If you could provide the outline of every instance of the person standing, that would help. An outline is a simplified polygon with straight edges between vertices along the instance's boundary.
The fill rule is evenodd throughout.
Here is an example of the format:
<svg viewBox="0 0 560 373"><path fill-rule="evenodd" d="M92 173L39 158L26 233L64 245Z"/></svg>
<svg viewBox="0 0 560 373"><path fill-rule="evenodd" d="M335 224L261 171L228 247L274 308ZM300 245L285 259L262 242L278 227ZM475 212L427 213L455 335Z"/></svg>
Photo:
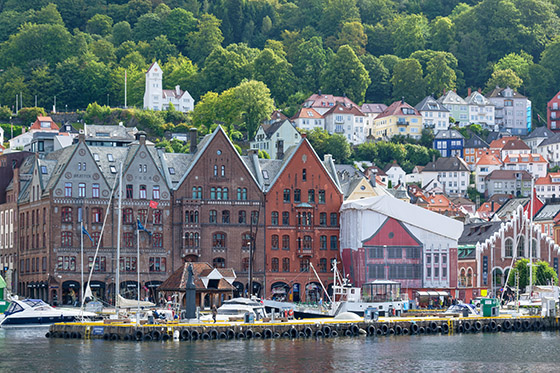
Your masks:
<svg viewBox="0 0 560 373"><path fill-rule="evenodd" d="M212 318L214 323L216 323L217 311L217 309L215 305L213 305L212 308Z"/></svg>

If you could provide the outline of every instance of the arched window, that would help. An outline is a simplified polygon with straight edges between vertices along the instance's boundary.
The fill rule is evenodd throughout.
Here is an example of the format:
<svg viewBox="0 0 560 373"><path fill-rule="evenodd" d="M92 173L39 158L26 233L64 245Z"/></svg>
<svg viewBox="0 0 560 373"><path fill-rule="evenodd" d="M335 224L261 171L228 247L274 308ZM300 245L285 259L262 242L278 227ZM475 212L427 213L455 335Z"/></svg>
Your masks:
<svg viewBox="0 0 560 373"><path fill-rule="evenodd" d="M216 178L218 175L218 166L216 165L215 164L213 168L214 172L213 173Z"/></svg>
<svg viewBox="0 0 560 373"><path fill-rule="evenodd" d="M537 258L537 249L538 243L537 245L537 240L533 238L531 241L532 241L531 249L532 253L532 258Z"/></svg>
<svg viewBox="0 0 560 373"><path fill-rule="evenodd" d="M511 238L507 238L505 241L505 257L512 257L513 255L513 241Z"/></svg>
<svg viewBox="0 0 560 373"><path fill-rule="evenodd" d="M459 277L459 287L465 287L466 285L466 272L464 268L462 269L461 269Z"/></svg>
<svg viewBox="0 0 560 373"><path fill-rule="evenodd" d="M225 177L225 165L222 165L221 168L221 177Z"/></svg>
<svg viewBox="0 0 560 373"><path fill-rule="evenodd" d="M228 188L223 188L222 197L223 200L227 200L229 199L228 192Z"/></svg>
<svg viewBox="0 0 560 373"><path fill-rule="evenodd" d="M312 240L311 236L305 235L303 241L303 249L308 249L309 251L312 247Z"/></svg>
<svg viewBox="0 0 560 373"><path fill-rule="evenodd" d="M519 257L520 258L525 256L525 252L524 243L525 239L524 236L520 236L519 239L519 241L517 247L517 257Z"/></svg>
<svg viewBox="0 0 560 373"><path fill-rule="evenodd" d="M470 267L467 271L467 281L466 286L468 287L472 287L472 270Z"/></svg>
<svg viewBox="0 0 560 373"><path fill-rule="evenodd" d="M290 259L288 258L283 258L282 262L282 266L283 272L290 272Z"/></svg>
<svg viewBox="0 0 560 373"><path fill-rule="evenodd" d="M279 272L279 259L277 258L272 258L271 261L271 271L274 272Z"/></svg>
<svg viewBox="0 0 560 373"><path fill-rule="evenodd" d="M213 259L213 267L218 268L225 268L225 259L220 257L218 257Z"/></svg>

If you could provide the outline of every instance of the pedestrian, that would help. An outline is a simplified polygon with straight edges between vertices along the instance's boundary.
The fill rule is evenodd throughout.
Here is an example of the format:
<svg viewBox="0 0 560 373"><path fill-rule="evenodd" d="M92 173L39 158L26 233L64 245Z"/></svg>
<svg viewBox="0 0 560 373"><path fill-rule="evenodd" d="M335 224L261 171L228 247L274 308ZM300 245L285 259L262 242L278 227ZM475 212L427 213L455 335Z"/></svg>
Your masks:
<svg viewBox="0 0 560 373"><path fill-rule="evenodd" d="M215 323L216 323L217 311L217 309L215 305L213 305L212 308L212 318L214 322Z"/></svg>

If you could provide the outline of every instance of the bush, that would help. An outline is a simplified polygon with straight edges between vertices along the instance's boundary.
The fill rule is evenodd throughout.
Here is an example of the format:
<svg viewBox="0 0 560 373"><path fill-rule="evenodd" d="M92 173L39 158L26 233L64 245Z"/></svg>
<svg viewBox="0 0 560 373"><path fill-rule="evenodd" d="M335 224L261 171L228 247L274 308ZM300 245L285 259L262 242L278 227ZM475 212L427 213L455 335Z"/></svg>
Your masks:
<svg viewBox="0 0 560 373"><path fill-rule="evenodd" d="M270 155L266 152L268 151L263 150L259 150L258 154L258 158L266 159L270 159Z"/></svg>
<svg viewBox="0 0 560 373"><path fill-rule="evenodd" d="M95 102L88 105L86 112L84 116L84 120L88 123L99 124L103 124L111 114L111 109L107 106L101 106Z"/></svg>
<svg viewBox="0 0 560 373"><path fill-rule="evenodd" d="M46 112L45 112L44 108L34 107L29 107L27 108L23 108L19 110L17 115L25 126L32 124L36 120L38 116L46 116Z"/></svg>
<svg viewBox="0 0 560 373"><path fill-rule="evenodd" d="M7 121L11 119L12 113L11 109L7 106L1 106L0 109L0 120L5 121Z"/></svg>

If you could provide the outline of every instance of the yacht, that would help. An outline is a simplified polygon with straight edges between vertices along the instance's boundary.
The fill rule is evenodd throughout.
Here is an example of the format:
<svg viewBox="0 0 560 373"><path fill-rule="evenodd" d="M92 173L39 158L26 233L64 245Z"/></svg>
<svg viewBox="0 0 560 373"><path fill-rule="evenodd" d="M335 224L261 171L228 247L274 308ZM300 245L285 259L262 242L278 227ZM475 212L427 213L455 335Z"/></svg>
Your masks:
<svg viewBox="0 0 560 373"><path fill-rule="evenodd" d="M93 319L99 317L94 313L82 311L78 309L53 308L42 300L38 299L25 299L21 300L12 300L10 305L4 314L4 318L0 320L0 328L18 327L47 326L59 322L72 322L84 318Z"/></svg>
<svg viewBox="0 0 560 373"><path fill-rule="evenodd" d="M243 321L246 313L249 313L253 320L257 321L267 317L264 304L254 299L240 298L235 298L224 301L223 305L218 308L217 311L216 322ZM206 322L213 321L212 314L201 316L200 320Z"/></svg>

